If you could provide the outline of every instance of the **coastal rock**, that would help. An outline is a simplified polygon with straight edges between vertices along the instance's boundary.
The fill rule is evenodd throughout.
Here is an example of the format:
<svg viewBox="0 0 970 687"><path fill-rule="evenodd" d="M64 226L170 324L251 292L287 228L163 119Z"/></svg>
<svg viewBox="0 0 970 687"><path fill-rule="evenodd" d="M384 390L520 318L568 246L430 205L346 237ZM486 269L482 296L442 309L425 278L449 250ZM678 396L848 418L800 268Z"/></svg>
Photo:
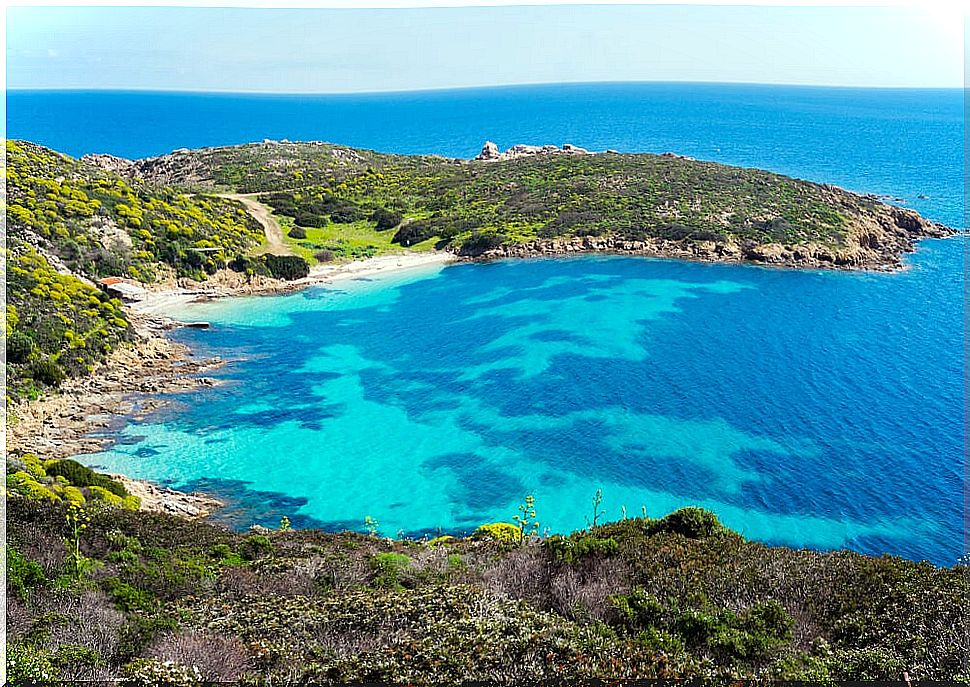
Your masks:
<svg viewBox="0 0 970 687"><path fill-rule="evenodd" d="M363 157L355 150L351 148L335 148L330 152L338 162L343 165L357 164L363 161Z"/></svg>
<svg viewBox="0 0 970 687"><path fill-rule="evenodd" d="M692 161L696 159L689 156L682 155L668 151L661 154L660 157L665 158Z"/></svg>
<svg viewBox="0 0 970 687"><path fill-rule="evenodd" d="M122 483L128 493L137 496L141 503L141 510L169 514L191 519L196 519L204 517L223 506L223 502L210 496L198 492L188 493L160 486L147 481L133 479L123 475L113 474L111 478Z"/></svg>
<svg viewBox="0 0 970 687"><path fill-rule="evenodd" d="M502 153L493 141L486 141L480 153L472 160L479 161L490 161L511 160L549 154L566 154L581 155L590 154L587 149L568 143L564 144L562 148L549 144L540 146L521 144L514 145Z"/></svg>
<svg viewBox="0 0 970 687"><path fill-rule="evenodd" d="M701 241L658 239L631 240L613 236L558 237L551 239L536 239L484 249L459 249L457 257L472 260L539 257L585 253L605 253L686 259L707 262L750 262L781 267L790 267L838 269L863 269L885 271L899 268L902 260L892 251L900 249L900 239L907 245L915 244L915 240L908 232L897 227L904 238L896 237L897 244L887 243L883 233L869 234L863 241L853 232L843 248L836 249L812 242L793 244L745 242L740 245L731 240ZM913 215L905 212L897 216L905 225L912 219ZM912 229L918 236L929 230L923 225ZM943 236L949 235L946 227L941 228Z"/></svg>
<svg viewBox="0 0 970 687"><path fill-rule="evenodd" d="M479 155L474 158L474 160L485 161L501 159L501 155L496 144L491 141L486 141L483 146Z"/></svg>
<svg viewBox="0 0 970 687"><path fill-rule="evenodd" d="M786 251L783 245L777 243L759 244L752 242L747 244L743 247L744 255L749 259L757 262L776 263L782 262Z"/></svg>
<svg viewBox="0 0 970 687"><path fill-rule="evenodd" d="M70 457L80 454L96 452L111 443L107 438L88 436L91 431L137 411L144 414L162 407L167 400L153 395L201 387L193 376L221 365L222 360L194 360L184 346L156 334L144 335L143 316L129 311L129 317L140 337L132 345L118 348L91 375L67 380L56 393L10 407L10 415L17 419L7 426L6 447L8 454L34 453L45 459Z"/></svg>

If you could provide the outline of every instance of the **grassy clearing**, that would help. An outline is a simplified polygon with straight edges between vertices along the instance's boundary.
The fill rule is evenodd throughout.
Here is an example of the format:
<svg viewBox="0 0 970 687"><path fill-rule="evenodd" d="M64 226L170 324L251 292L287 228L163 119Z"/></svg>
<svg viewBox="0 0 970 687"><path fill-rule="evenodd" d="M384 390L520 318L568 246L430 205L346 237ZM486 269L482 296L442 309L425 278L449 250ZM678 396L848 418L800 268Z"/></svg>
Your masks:
<svg viewBox="0 0 970 687"><path fill-rule="evenodd" d="M436 241L429 239L406 249L391 241L395 231L378 231L370 221L359 221L343 224L332 223L325 227L303 227L307 237L302 239L290 237L289 233L296 225L293 217L273 213L283 230L284 240L294 253L304 258L311 264L320 263L316 255L322 251L328 250L332 252L335 260L348 260L368 258L380 255L407 252L428 252L434 250Z"/></svg>

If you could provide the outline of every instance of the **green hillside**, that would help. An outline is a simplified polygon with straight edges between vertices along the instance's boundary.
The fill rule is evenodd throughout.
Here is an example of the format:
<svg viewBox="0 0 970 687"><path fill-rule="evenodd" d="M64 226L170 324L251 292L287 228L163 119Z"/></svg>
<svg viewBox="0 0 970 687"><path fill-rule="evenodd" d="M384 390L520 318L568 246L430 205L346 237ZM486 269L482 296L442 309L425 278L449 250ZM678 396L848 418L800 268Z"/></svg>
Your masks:
<svg viewBox="0 0 970 687"><path fill-rule="evenodd" d="M523 250L543 252L565 242L582 250L621 250L713 260L751 261L813 267L893 267L922 235L946 235L950 230L920 218L916 213L839 189L753 169L743 169L671 155L549 152L505 159L464 161L431 156L390 155L319 143L268 143L180 152L134 163L138 174L157 182L196 188L221 188L260 194L260 199L304 227L341 226L367 221L376 231L387 231L401 247L429 241L461 254L520 255Z"/></svg>

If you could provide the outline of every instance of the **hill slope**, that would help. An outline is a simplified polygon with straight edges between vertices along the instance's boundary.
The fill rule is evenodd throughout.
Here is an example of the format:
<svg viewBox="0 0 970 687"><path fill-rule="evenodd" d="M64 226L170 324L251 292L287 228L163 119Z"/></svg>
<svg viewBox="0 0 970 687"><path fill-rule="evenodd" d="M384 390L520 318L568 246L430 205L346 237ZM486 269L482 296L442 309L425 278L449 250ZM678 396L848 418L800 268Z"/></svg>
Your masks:
<svg viewBox="0 0 970 687"><path fill-rule="evenodd" d="M7 256L7 401L33 398L65 378L86 373L119 343L132 338L131 326L119 300L112 300L94 285L93 280L111 275L147 283L162 279L184 277L201 280L239 258L264 239L262 226L236 201L210 195L196 194L120 176L103 161L76 160L28 142L7 141ZM266 259L261 263L247 261L248 269L265 269L274 262Z"/></svg>
<svg viewBox="0 0 970 687"><path fill-rule="evenodd" d="M151 182L196 188L222 188L261 194L264 201L308 227L368 221L395 233L395 242L406 246L431 239L462 255L490 257L601 250L719 261L744 261L806 267L888 269L900 266L902 253L913 250L917 238L948 236L952 230L921 218L917 213L839 189L759 170L738 168L666 154L589 154L553 148L512 150L493 159L465 161L431 156L389 155L326 143L266 143L178 152L131 163L129 173Z"/></svg>

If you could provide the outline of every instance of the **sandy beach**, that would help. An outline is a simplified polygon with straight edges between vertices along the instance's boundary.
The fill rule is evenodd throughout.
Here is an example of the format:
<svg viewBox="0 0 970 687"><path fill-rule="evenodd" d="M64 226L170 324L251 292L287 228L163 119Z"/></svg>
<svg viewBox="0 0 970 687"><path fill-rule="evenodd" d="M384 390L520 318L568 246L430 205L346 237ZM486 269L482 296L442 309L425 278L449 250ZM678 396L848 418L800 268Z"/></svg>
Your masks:
<svg viewBox="0 0 970 687"><path fill-rule="evenodd" d="M436 252L388 254L354 261L317 265L311 268L308 277L292 281L283 281L259 276L249 277L224 270L205 282L196 282L180 286L167 285L150 290L142 300L129 305L130 310L145 316L164 316L175 308L194 301L237 296L284 293L316 285L327 284L449 264L457 260L453 254L443 251Z"/></svg>

